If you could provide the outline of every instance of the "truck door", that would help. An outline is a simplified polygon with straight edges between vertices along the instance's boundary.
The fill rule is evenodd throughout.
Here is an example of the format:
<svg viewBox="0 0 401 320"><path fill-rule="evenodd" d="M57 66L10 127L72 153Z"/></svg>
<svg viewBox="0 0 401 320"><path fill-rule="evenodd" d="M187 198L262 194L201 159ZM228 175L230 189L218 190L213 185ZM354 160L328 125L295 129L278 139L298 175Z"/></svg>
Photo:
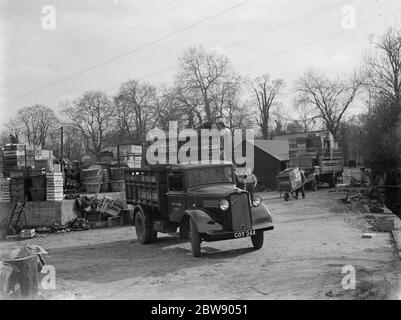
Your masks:
<svg viewBox="0 0 401 320"><path fill-rule="evenodd" d="M168 176L168 192L167 194L168 198L169 220L173 222L180 222L184 214L186 207L186 194L184 191L184 176L182 172L170 172Z"/></svg>

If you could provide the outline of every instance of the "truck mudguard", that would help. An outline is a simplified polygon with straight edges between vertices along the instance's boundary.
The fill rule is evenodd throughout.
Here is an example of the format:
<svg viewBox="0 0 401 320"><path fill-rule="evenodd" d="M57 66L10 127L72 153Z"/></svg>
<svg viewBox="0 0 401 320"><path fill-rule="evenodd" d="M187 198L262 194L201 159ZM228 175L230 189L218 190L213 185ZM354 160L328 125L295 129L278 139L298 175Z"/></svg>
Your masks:
<svg viewBox="0 0 401 320"><path fill-rule="evenodd" d="M188 216L194 221L197 228L198 233L205 233L211 231L223 231L224 229L221 225L213 220L205 211L197 209L193 209L195 210L186 210L185 212L185 216Z"/></svg>
<svg viewBox="0 0 401 320"><path fill-rule="evenodd" d="M251 211L252 227L255 228L262 228L271 224L272 222L272 218L269 210L266 205L262 202L259 207L250 207Z"/></svg>

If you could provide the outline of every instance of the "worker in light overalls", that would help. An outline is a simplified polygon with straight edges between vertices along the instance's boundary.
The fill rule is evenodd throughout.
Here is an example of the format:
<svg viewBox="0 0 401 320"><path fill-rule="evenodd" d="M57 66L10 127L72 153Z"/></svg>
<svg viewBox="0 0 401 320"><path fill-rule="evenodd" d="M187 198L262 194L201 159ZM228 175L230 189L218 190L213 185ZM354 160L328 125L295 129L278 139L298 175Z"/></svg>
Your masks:
<svg viewBox="0 0 401 320"><path fill-rule="evenodd" d="M238 168L238 174L236 171L236 177L237 175L236 181L237 187L239 187L249 192L251 200L253 200L254 196L255 189L257 184L257 180L256 176L252 173L252 169L250 168Z"/></svg>

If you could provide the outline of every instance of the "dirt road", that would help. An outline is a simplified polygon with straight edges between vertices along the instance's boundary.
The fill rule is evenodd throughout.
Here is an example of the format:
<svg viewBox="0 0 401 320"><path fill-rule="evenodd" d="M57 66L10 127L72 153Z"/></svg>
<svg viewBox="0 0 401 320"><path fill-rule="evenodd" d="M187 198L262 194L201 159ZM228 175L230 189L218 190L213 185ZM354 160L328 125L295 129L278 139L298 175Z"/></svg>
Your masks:
<svg viewBox="0 0 401 320"><path fill-rule="evenodd" d="M41 290L44 297L52 299L212 299L340 299L401 298L400 282L401 274L401 265L399 256L395 254L389 233L377 233L373 239L364 239L360 236L367 226L362 214L350 211L337 200L342 195L322 190L314 193L309 191L305 200L291 200L287 202L278 198L276 193L262 194L272 213L276 229L265 233L265 245L261 250L253 251L250 238L202 244L203 254L202 258L193 258L190 251L190 244L182 241L174 235L159 235L158 242L148 245L142 245L136 241L134 227L94 230L49 236L22 242L2 242L0 246L3 254L13 248L29 242L39 244L49 251L47 262L56 268L57 290ZM356 270L356 289L344 290L340 284L345 274L340 273L345 265L353 265Z"/></svg>

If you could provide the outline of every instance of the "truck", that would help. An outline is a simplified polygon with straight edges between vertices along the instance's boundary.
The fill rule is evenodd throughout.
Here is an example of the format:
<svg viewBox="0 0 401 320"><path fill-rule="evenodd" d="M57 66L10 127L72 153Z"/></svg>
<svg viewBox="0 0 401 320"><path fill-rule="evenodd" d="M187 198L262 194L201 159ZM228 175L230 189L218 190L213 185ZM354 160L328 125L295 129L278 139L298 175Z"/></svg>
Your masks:
<svg viewBox="0 0 401 320"><path fill-rule="evenodd" d="M304 171L307 182L315 192L319 183L328 183L329 187L334 187L338 179L341 179L344 166L344 159L341 151L338 147L331 133L327 131L319 131L299 134L295 137L289 137L289 168L298 168Z"/></svg>
<svg viewBox="0 0 401 320"><path fill-rule="evenodd" d="M124 175L127 203L133 205L133 217L138 240L143 244L148 244L156 241L158 233L173 233L179 231L180 239L189 239L194 257L201 257L201 242L207 242L250 237L254 248L259 249L263 246L264 238L264 232L274 229L270 211L259 196L250 197L248 192L237 187L235 183L234 168L232 162L221 162L219 163L209 163L158 165L141 168L126 168Z"/></svg>

